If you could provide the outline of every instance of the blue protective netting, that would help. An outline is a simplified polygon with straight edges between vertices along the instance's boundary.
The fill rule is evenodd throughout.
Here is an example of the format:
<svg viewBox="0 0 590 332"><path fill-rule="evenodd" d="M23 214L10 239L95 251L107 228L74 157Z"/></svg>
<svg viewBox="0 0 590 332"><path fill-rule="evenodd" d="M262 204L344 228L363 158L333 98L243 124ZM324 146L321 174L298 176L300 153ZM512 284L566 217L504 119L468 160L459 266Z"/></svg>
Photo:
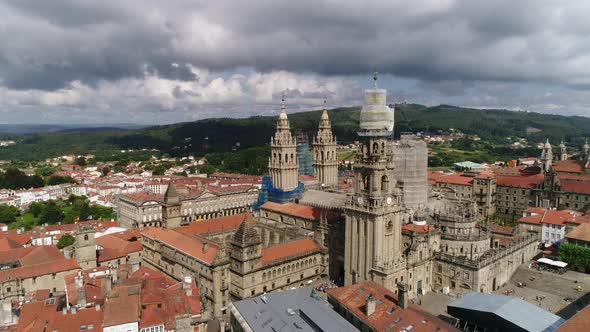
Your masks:
<svg viewBox="0 0 590 332"><path fill-rule="evenodd" d="M302 197L304 192L304 187L303 183L299 182L297 187L290 191L284 191L273 186L272 179L268 176L264 176L262 180L262 185L261 190L259 194L257 202L253 206L253 210L258 210L262 205L268 201L276 202L281 203L291 202Z"/></svg>

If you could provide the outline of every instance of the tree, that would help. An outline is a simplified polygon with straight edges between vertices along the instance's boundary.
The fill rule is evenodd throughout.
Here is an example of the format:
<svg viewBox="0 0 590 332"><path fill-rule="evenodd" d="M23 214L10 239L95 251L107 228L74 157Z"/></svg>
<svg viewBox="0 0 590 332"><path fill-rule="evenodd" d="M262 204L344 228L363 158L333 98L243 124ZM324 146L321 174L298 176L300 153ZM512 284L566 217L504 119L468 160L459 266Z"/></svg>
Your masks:
<svg viewBox="0 0 590 332"><path fill-rule="evenodd" d="M208 175L209 175L215 172L216 170L216 168L214 166L210 165L203 165L199 170L200 173L204 173Z"/></svg>
<svg viewBox="0 0 590 332"><path fill-rule="evenodd" d="M62 249L75 243L75 239L76 238L71 235L66 233L60 239L57 244L58 249Z"/></svg>
<svg viewBox="0 0 590 332"><path fill-rule="evenodd" d="M87 165L86 158L82 156L77 158L76 159L74 163L75 163L75 164L80 166L82 167Z"/></svg>
<svg viewBox="0 0 590 332"><path fill-rule="evenodd" d="M30 204L28 210L26 211L30 213L36 218L43 212L44 208L44 203L40 202L34 202Z"/></svg>
<svg viewBox="0 0 590 332"><path fill-rule="evenodd" d="M75 182L74 179L68 176L64 176L52 175L47 180L47 185L58 185L64 183L73 183Z"/></svg>
<svg viewBox="0 0 590 332"><path fill-rule="evenodd" d="M40 222L43 224L47 223L50 224L54 224L60 222L64 219L64 214L57 204L55 202L50 200L47 203L44 210L43 211L40 216Z"/></svg>
<svg viewBox="0 0 590 332"><path fill-rule="evenodd" d="M14 206L0 205L0 223L9 224L15 222L17 217L18 217L19 213L18 209Z"/></svg>
<svg viewBox="0 0 590 332"><path fill-rule="evenodd" d="M102 176L107 176L110 172L110 168L107 166L103 167L101 170Z"/></svg>
<svg viewBox="0 0 590 332"><path fill-rule="evenodd" d="M152 172L153 175L164 175L166 170L165 166L163 165L157 165Z"/></svg>

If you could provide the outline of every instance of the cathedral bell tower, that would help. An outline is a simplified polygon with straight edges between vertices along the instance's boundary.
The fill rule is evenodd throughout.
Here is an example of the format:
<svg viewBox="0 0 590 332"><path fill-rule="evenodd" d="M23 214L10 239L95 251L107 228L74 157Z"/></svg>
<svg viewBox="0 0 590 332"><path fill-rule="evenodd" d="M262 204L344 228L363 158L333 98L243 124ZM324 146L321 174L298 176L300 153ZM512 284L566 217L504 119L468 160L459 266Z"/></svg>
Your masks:
<svg viewBox="0 0 590 332"><path fill-rule="evenodd" d="M540 160L541 162L542 170L545 174L551 170L553 159L552 148L550 144L548 139L547 139L543 147L541 156Z"/></svg>
<svg viewBox="0 0 590 332"><path fill-rule="evenodd" d="M336 153L336 148L337 146L336 139L333 135L331 129L331 125L326 107L326 101L324 101L324 108L321 117L317 134L313 141L314 169L314 173L320 184L329 187L333 187L337 185L338 177L338 159Z"/></svg>
<svg viewBox="0 0 590 332"><path fill-rule="evenodd" d="M164 196L164 202L162 210L162 215L163 227L167 229L173 229L181 226L181 204L180 197L175 187L171 181L170 181Z"/></svg>
<svg viewBox="0 0 590 332"><path fill-rule="evenodd" d="M565 144L562 140L559 146L560 150L560 161L567 160L567 149Z"/></svg>
<svg viewBox="0 0 590 332"><path fill-rule="evenodd" d="M386 90L377 88L377 78L375 77L375 87L365 91L364 103L360 117L360 125L361 151L357 154L354 166L355 179L354 192L349 194L345 210L345 285L352 284L366 280L373 280L390 289L395 288L397 278L403 276L405 263L402 252L402 216L401 191L396 186L394 175L394 160L392 139L394 120L394 111L386 105Z"/></svg>
<svg viewBox="0 0 590 332"><path fill-rule="evenodd" d="M269 159L268 170L270 176L274 187L286 191L290 191L297 188L299 182L298 175L298 169L299 167L296 152L296 142L291 133L288 118L286 113L285 102L283 98L275 134L270 141L271 150L271 154Z"/></svg>

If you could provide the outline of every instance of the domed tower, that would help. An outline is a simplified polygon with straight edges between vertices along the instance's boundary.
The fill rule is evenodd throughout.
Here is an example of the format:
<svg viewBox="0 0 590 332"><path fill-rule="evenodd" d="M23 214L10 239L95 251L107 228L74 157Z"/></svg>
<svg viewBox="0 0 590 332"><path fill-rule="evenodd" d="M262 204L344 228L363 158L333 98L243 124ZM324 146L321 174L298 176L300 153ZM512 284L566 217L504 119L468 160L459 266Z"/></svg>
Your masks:
<svg viewBox="0 0 590 332"><path fill-rule="evenodd" d="M560 161L567 160L567 149L565 144L562 140L559 146L560 150Z"/></svg>
<svg viewBox="0 0 590 332"><path fill-rule="evenodd" d="M377 77L375 75L375 87L365 91L364 103L360 117L360 130L358 134L362 140L361 150L357 155L354 165L355 179L354 192L350 193L345 212L346 219L345 232L345 284L351 284L367 280L373 280L392 290L396 287L396 279L403 276L405 264L402 252L401 226L402 222L401 191L397 188L394 173L394 161L392 139L394 121L393 110L386 105L386 90L377 88Z"/></svg>
<svg viewBox="0 0 590 332"><path fill-rule="evenodd" d="M549 172L551 169L553 159L552 148L550 144L548 139L547 139L545 144L544 144L540 160L542 165L542 171L545 172Z"/></svg>
<svg viewBox="0 0 590 332"><path fill-rule="evenodd" d="M326 107L326 101L324 101L324 108L321 117L317 134L313 141L314 167L314 173L320 184L331 187L337 185L338 177L338 161L336 153L336 148L337 146L336 139L333 135L331 129L331 125Z"/></svg>
<svg viewBox="0 0 590 332"><path fill-rule="evenodd" d="M298 187L298 164L296 152L296 142L291 133L288 118L286 112L285 102L283 98L279 116L277 122L277 126L275 134L271 139L271 154L269 160L268 171L274 187L286 191L290 191Z"/></svg>

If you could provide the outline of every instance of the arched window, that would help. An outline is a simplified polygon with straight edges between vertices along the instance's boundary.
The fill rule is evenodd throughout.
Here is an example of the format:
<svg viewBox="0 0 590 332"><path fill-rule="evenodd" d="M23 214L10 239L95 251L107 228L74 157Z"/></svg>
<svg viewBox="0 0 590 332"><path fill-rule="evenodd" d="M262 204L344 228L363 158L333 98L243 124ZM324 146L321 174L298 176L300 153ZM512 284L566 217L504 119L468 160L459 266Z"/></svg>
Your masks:
<svg viewBox="0 0 590 332"><path fill-rule="evenodd" d="M384 191L389 191L389 181L387 176L383 174L381 184L381 189Z"/></svg>
<svg viewBox="0 0 590 332"><path fill-rule="evenodd" d="M365 190L369 190L370 188L370 176L366 175L364 178L364 188Z"/></svg>
<svg viewBox="0 0 590 332"><path fill-rule="evenodd" d="M282 160L282 155L280 154L278 155L279 159L278 157L280 163Z"/></svg>
<svg viewBox="0 0 590 332"><path fill-rule="evenodd" d="M385 144L386 143L382 142L381 147L381 153L384 154L385 152Z"/></svg>
<svg viewBox="0 0 590 332"><path fill-rule="evenodd" d="M291 160L294 161L295 157L294 159L294 155L292 152L291 156Z"/></svg>
<svg viewBox="0 0 590 332"><path fill-rule="evenodd" d="M373 152L374 154L378 154L379 152L379 147L378 143L375 142L373 145Z"/></svg>
<svg viewBox="0 0 590 332"><path fill-rule="evenodd" d="M282 274L285 274L286 273L286 269L284 266L282 269Z"/></svg>
<svg viewBox="0 0 590 332"><path fill-rule="evenodd" d="M266 272L264 272L262 276L263 280L266 280L267 274L266 276Z"/></svg>
<svg viewBox="0 0 590 332"><path fill-rule="evenodd" d="M288 162L289 158L288 159L288 154L285 154L285 162Z"/></svg>
<svg viewBox="0 0 590 332"><path fill-rule="evenodd" d="M324 161L325 160L324 155L324 151L321 151L321 161Z"/></svg>

